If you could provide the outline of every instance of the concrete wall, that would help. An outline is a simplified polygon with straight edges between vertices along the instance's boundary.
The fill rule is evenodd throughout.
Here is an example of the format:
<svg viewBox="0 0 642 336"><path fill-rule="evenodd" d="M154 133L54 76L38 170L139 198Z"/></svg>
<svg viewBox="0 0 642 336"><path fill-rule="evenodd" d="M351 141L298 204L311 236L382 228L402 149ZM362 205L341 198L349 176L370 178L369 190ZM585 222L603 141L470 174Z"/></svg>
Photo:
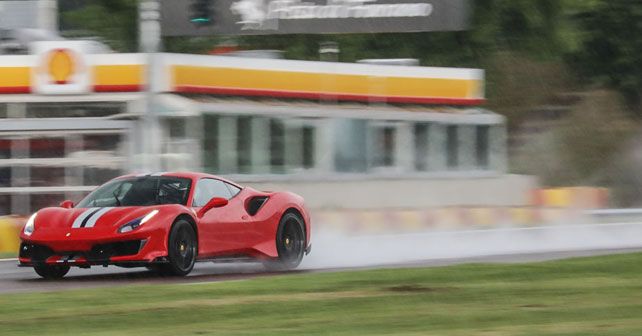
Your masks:
<svg viewBox="0 0 642 336"><path fill-rule="evenodd" d="M248 181L241 183L261 190L288 190L301 195L306 199L306 205L312 209L417 209L435 207L467 206L476 207L518 207L530 205L532 191L537 188L536 178L530 176L516 175L501 175L493 177L412 178L405 178L333 180L297 181L292 180L276 182L256 182Z"/></svg>

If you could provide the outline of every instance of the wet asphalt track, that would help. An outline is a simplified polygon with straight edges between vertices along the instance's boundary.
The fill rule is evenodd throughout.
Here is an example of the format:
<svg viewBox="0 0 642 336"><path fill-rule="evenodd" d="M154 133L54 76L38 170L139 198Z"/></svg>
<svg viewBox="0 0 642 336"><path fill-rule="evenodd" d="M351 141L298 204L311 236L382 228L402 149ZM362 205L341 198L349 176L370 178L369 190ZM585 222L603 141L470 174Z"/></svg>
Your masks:
<svg viewBox="0 0 642 336"><path fill-rule="evenodd" d="M228 264L198 263L191 274L185 278L161 277L143 268L131 269L126 269L115 267L93 267L89 269L72 268L69 274L62 280L46 280L40 279L31 268L17 268L15 260L0 260L0 293L19 292L35 292L65 290L114 286L150 284L187 284L239 280L287 274L292 274L314 272L327 272L360 269L407 267L432 267L466 263L487 262L515 263L544 261L577 257L601 255L642 251L642 247L638 248L589 250L568 252L553 252L518 254L511 254L490 256L444 259L436 259L396 264L388 264L358 268L303 269L284 273L267 273L260 264Z"/></svg>

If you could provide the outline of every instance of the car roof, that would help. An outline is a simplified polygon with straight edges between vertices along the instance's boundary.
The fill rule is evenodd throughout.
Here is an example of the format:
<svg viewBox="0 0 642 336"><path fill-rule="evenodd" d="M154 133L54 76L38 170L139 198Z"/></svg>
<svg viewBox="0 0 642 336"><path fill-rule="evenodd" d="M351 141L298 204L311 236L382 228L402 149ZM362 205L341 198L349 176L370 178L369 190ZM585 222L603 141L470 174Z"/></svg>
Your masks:
<svg viewBox="0 0 642 336"><path fill-rule="evenodd" d="M193 179L210 178L218 179L220 180L236 186L242 188L239 184L216 175L209 174L196 172L158 172L156 173L150 173L130 174L124 175L116 178L116 179L125 178L137 177L150 176L163 176L185 178Z"/></svg>

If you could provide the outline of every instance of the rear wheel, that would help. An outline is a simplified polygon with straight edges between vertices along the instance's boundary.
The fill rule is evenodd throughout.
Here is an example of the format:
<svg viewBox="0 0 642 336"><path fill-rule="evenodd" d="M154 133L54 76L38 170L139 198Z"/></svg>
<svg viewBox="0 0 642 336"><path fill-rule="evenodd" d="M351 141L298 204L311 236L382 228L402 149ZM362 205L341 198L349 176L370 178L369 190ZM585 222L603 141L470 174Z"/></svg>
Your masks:
<svg viewBox="0 0 642 336"><path fill-rule="evenodd" d="M276 242L278 254L278 259L264 262L264 266L269 270L276 271L281 271L295 269L301 263L305 250L305 244L306 240L303 220L295 214L291 213L287 213L281 219L277 233Z"/></svg>
<svg viewBox="0 0 642 336"><path fill-rule="evenodd" d="M193 269L197 254L198 247L196 233L190 223L184 220L178 220L173 226L169 236L168 245L168 257L169 261L167 264L155 265L150 265L150 269L166 275L184 276L190 273Z"/></svg>
<svg viewBox="0 0 642 336"><path fill-rule="evenodd" d="M39 265L34 267L35 272L43 278L46 279L61 279L69 272L70 268L69 266L57 265Z"/></svg>

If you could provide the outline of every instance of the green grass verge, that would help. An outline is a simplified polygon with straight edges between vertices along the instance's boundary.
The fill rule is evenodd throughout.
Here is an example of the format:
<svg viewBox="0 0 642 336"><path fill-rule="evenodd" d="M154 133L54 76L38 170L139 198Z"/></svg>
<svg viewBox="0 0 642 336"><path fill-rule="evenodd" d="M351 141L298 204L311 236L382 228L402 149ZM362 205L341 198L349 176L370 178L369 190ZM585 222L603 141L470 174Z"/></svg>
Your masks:
<svg viewBox="0 0 642 336"><path fill-rule="evenodd" d="M7 258L15 258L17 257L17 253L10 253L0 252L0 259Z"/></svg>
<svg viewBox="0 0 642 336"><path fill-rule="evenodd" d="M436 268L398 269L280 276L243 281L188 285L134 286L60 292L0 295L0 334L5 335L210 335L445 335L584 335L642 335L642 253L520 265L495 265L475 264Z"/></svg>

